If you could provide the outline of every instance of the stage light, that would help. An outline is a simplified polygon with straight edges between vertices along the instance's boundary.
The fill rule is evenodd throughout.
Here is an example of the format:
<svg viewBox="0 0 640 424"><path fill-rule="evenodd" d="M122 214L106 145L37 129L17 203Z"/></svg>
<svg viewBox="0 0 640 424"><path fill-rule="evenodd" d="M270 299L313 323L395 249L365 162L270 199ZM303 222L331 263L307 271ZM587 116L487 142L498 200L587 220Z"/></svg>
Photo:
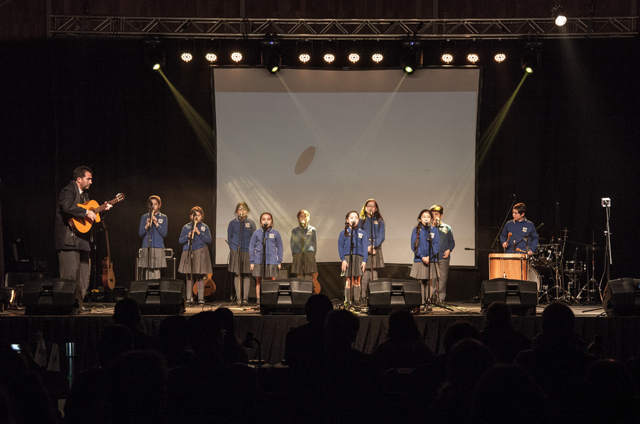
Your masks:
<svg viewBox="0 0 640 424"><path fill-rule="evenodd" d="M276 35L270 35L267 39L262 41L261 44L262 47L261 56L262 63L267 69L271 74L275 74L279 72L281 68L282 57L280 51L280 40L275 39Z"/></svg>
<svg viewBox="0 0 640 424"><path fill-rule="evenodd" d="M333 41L329 41L322 45L323 58L326 64L332 64L336 60L337 56L338 47L337 42Z"/></svg>
<svg viewBox="0 0 640 424"><path fill-rule="evenodd" d="M414 40L407 40L402 43L404 50L404 54L402 62L402 66L404 74L410 75L414 73L422 64L422 46L421 42Z"/></svg>
<svg viewBox="0 0 640 424"><path fill-rule="evenodd" d="M350 53L348 57L349 61L355 64L356 63L360 60L360 58L359 54L355 53Z"/></svg>
<svg viewBox="0 0 640 424"><path fill-rule="evenodd" d="M271 74L275 74L279 72L281 68L281 56L278 54L273 53L269 55L266 67Z"/></svg>
<svg viewBox="0 0 640 424"><path fill-rule="evenodd" d="M452 54L448 53L446 53L441 56L442 63L443 62L447 64L451 64L452 63L454 58Z"/></svg>
<svg viewBox="0 0 640 424"><path fill-rule="evenodd" d="M163 50L162 45L159 40L144 40L145 52L145 59L147 63L153 70L158 71L165 66L165 55Z"/></svg>
<svg viewBox="0 0 640 424"><path fill-rule="evenodd" d="M237 63L241 61L243 57L243 55L238 51L234 51L233 53L232 51L231 58L232 60Z"/></svg>
<svg viewBox="0 0 640 424"><path fill-rule="evenodd" d="M494 56L494 60L499 63L501 63L506 60L506 55L503 53L498 53Z"/></svg>
<svg viewBox="0 0 640 424"><path fill-rule="evenodd" d="M564 26L567 22L567 18L564 9L561 5L557 5L553 7L552 12L552 17L554 18L556 26Z"/></svg>
<svg viewBox="0 0 640 424"><path fill-rule="evenodd" d="M194 55L194 51L195 47L194 42L195 41L188 39L180 41L180 56L183 61L187 63L193 59Z"/></svg>
<svg viewBox="0 0 640 424"><path fill-rule="evenodd" d="M205 56L206 60L211 63L216 62L217 60L217 55L214 53L207 53Z"/></svg>
<svg viewBox="0 0 640 424"><path fill-rule="evenodd" d="M537 47L531 46L523 55L521 61L521 66L524 71L529 74L533 74L539 69L541 62L541 54L539 49L540 43L536 43Z"/></svg>
<svg viewBox="0 0 640 424"><path fill-rule="evenodd" d="M382 54L380 53L374 53L372 56L372 60L377 63L380 63L383 59L384 58Z"/></svg>
<svg viewBox="0 0 640 424"><path fill-rule="evenodd" d="M311 57L310 55L306 53L303 53L299 55L299 61L303 63L306 63L310 61Z"/></svg>
<svg viewBox="0 0 640 424"><path fill-rule="evenodd" d="M478 54L474 53L469 53L467 56L467 61L473 64L477 63L479 61L479 57Z"/></svg>

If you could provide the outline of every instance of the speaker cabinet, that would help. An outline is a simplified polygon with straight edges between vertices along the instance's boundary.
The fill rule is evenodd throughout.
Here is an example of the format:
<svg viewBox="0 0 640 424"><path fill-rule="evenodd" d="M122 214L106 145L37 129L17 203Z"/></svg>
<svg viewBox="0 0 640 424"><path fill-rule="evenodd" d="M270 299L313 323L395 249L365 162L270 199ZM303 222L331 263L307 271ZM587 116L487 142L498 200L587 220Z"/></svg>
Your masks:
<svg viewBox="0 0 640 424"><path fill-rule="evenodd" d="M152 280L133 281L130 286L129 297L134 299L138 302L140 309L142 315L173 315L181 313L184 307L184 281L175 279L156 279Z"/></svg>
<svg viewBox="0 0 640 424"><path fill-rule="evenodd" d="M534 316L536 312L536 305L538 304L537 283L531 281L497 278L483 281L481 289L481 308L484 312L488 306L495 301L500 301L505 303L510 306L513 314L519 315Z"/></svg>
<svg viewBox="0 0 640 424"><path fill-rule="evenodd" d="M288 314L305 315L305 304L313 292L313 282L310 280L303 280L296 278L272 280L261 281L261 287L260 308L261 314Z"/></svg>
<svg viewBox="0 0 640 424"><path fill-rule="evenodd" d="M421 282L418 280L406 280L385 278L368 282L370 295L369 302L370 314L389 314L393 311L399 309L412 309L421 305Z"/></svg>
<svg viewBox="0 0 640 424"><path fill-rule="evenodd" d="M32 281L24 284L22 303L25 307L25 315L70 315L76 312L76 301L74 293L76 286L76 281L65 279L60 279Z"/></svg>
<svg viewBox="0 0 640 424"><path fill-rule="evenodd" d="M608 315L629 316L640 316L640 279L626 278L619 278L621 279L611 280L606 287L603 302L603 307Z"/></svg>

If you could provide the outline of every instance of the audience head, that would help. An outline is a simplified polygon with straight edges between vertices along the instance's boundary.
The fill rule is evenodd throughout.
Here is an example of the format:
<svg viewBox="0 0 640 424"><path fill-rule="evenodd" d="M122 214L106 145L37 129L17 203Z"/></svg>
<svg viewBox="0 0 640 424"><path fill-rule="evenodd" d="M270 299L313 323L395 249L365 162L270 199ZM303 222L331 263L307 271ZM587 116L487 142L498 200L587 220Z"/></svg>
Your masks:
<svg viewBox="0 0 640 424"><path fill-rule="evenodd" d="M346 349L350 348L356 338L359 328L359 319L347 310L341 309L336 310L331 310L327 315L324 328L325 337L328 346L337 348Z"/></svg>
<svg viewBox="0 0 640 424"><path fill-rule="evenodd" d="M322 294L318 294L316 295L312 295L307 301L305 305L305 310L307 321L312 322L324 322L328 313L333 309L333 305L327 296Z"/></svg>
<svg viewBox="0 0 640 424"><path fill-rule="evenodd" d="M630 374L624 365L611 359L603 359L594 363L587 371L585 378L585 406L587 410L587 415L592 422L602 422L613 423L624 422L635 413L637 401L635 396L634 385Z"/></svg>
<svg viewBox="0 0 640 424"><path fill-rule="evenodd" d="M234 315L232 311L227 308L221 307L214 311L214 313L218 318L220 322L225 338L231 338L235 339L235 326Z"/></svg>
<svg viewBox="0 0 640 424"><path fill-rule="evenodd" d="M542 332L548 334L573 334L575 323L575 317L570 307L563 303L555 302L548 305L544 310L542 314Z"/></svg>
<svg viewBox="0 0 640 424"><path fill-rule="evenodd" d="M189 342L188 334L189 334L187 318L181 315L171 315L163 319L160 323L158 333L158 340L162 351L178 351L182 350L188 346Z"/></svg>
<svg viewBox="0 0 640 424"><path fill-rule="evenodd" d="M535 424L549 421L549 405L546 395L529 374L516 365L496 365L487 371L480 379L475 389L473 397L471 423L476 424L491 424L495 423L516 424Z"/></svg>
<svg viewBox="0 0 640 424"><path fill-rule="evenodd" d="M105 366L124 353L134 349L133 340L130 330L125 325L117 324L104 329L99 339L97 348L98 352L98 361L100 365Z"/></svg>
<svg viewBox="0 0 640 424"><path fill-rule="evenodd" d="M193 351L196 356L203 356L220 355L222 351L223 343L222 326L218 315L211 311L205 311L192 316L189 320L189 337Z"/></svg>
<svg viewBox="0 0 640 424"><path fill-rule="evenodd" d="M488 307L485 315L489 328L504 328L511 327L511 319L512 313L511 309L507 304L503 302L495 301Z"/></svg>
<svg viewBox="0 0 640 424"><path fill-rule="evenodd" d="M389 327L387 335L388 339L404 339L413 340L420 339L421 336L414 318L409 311L403 310L397 310L392 313L389 318Z"/></svg>
<svg viewBox="0 0 640 424"><path fill-rule="evenodd" d="M480 333L469 321L456 321L450 324L445 333L443 341L443 346L445 353L449 353L454 344L467 338L471 338L477 340L480 338Z"/></svg>
<svg viewBox="0 0 640 424"><path fill-rule="evenodd" d="M497 362L495 357L488 347L487 347L479 341L471 338L467 338L453 345L448 355L447 362L447 380L455 387L461 387L467 390L473 390L477 382L483 374Z"/></svg>
<svg viewBox="0 0 640 424"><path fill-rule="evenodd" d="M117 302L114 308L113 323L131 327L135 327L140 324L141 320L140 308L136 300L132 298L126 298Z"/></svg>

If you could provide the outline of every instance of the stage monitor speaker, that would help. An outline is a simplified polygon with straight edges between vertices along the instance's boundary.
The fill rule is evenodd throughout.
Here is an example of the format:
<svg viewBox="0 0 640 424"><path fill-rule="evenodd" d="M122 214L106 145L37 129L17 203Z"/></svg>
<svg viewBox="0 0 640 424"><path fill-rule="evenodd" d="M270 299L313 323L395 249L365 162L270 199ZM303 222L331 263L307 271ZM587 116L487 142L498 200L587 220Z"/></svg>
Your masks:
<svg viewBox="0 0 640 424"><path fill-rule="evenodd" d="M25 307L25 315L70 315L75 313L77 303L75 297L76 281L65 279L58 279L31 281L24 284L22 303Z"/></svg>
<svg viewBox="0 0 640 424"><path fill-rule="evenodd" d="M304 280L296 278L288 278L290 279L270 280L262 280L261 285L260 310L261 314L290 314L305 315L305 304L313 292L313 282L310 280Z"/></svg>
<svg viewBox="0 0 640 424"><path fill-rule="evenodd" d="M421 305L422 300L421 293L421 281L417 280L406 280L385 278L368 282L370 295L369 302L369 314L390 314L392 311L400 309L412 309Z"/></svg>
<svg viewBox="0 0 640 424"><path fill-rule="evenodd" d="M138 302L140 309L142 315L173 315L181 313L184 307L184 281L175 279L154 279L150 280L133 281L130 286L129 297L134 299Z"/></svg>
<svg viewBox="0 0 640 424"><path fill-rule="evenodd" d="M606 285L603 301L603 307L608 315L629 316L640 316L640 279L626 278L619 278L621 279L612 280Z"/></svg>
<svg viewBox="0 0 640 424"><path fill-rule="evenodd" d="M535 316L538 301L537 283L531 281L496 278L497 279L486 280L482 282L481 293L481 308L483 312L487 309L490 304L496 301L503 302L510 306L513 314L518 315Z"/></svg>

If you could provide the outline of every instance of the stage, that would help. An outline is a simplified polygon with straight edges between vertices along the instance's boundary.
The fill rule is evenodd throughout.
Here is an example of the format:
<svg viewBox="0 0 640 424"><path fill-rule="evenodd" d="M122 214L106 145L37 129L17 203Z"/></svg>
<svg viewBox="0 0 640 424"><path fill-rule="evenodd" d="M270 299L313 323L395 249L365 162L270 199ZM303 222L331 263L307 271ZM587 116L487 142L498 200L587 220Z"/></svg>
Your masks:
<svg viewBox="0 0 640 424"><path fill-rule="evenodd" d="M24 310L10 310L0 314L0 337L11 343L22 343L35 353L40 333L47 347L47 358L50 358L54 343L58 345L61 371L68 372L68 360L65 356L65 343L75 342L75 368L77 372L94 367L98 340L102 330L112 324L113 304L85 303L89 311L76 316L29 316L24 314ZM240 308L229 303L216 302L188 307L184 315L191 316L202 311L214 310L220 307L227 307L235 313L237 336L242 339L250 330L261 345L261 358L266 364L275 365L283 361L286 336L289 329L307 323L304 315L260 315L256 309L249 307ZM584 306L571 306L576 318L575 333L589 345L597 333L603 337L605 356L624 361L640 353L640 317L628 317L606 316L600 305ZM415 317L424 341L437 353L441 353L443 337L448 326L454 321L461 320L469 321L481 331L484 327L485 321L478 303L463 303L448 304L451 310L436 308L430 313ZM388 327L388 316L359 314L360 328L354 347L366 353L371 353L384 338ZM535 316L514 316L512 321L515 328L531 338L540 333L542 326L541 315L546 305L538 305ZM160 315L143 315L140 328L147 334L157 335L159 326L164 316ZM249 352L250 359L258 359L257 349Z"/></svg>

